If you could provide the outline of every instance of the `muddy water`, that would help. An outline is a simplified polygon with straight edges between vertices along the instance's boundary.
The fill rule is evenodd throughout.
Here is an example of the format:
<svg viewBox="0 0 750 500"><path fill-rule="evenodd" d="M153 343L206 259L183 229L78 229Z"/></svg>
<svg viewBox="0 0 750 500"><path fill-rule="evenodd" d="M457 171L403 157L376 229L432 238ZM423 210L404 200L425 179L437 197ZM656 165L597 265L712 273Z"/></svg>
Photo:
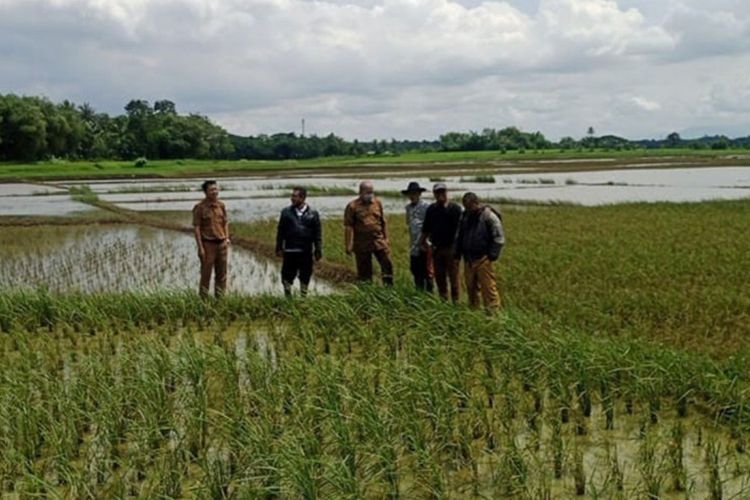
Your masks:
<svg viewBox="0 0 750 500"><path fill-rule="evenodd" d="M486 199L515 199L525 201L550 202L558 201L587 205L598 205L627 202L692 202L714 199L737 199L750 197L750 167L716 167L712 168L644 169L624 169L578 172L506 174L499 170L495 173L483 171L482 176L490 175L495 182L477 182L471 171L441 173L442 178L454 192L474 191ZM229 210L241 219L254 219L275 216L277 211L285 205L290 185L301 184L309 188L357 190L359 179L351 176L317 175L306 177L290 175L283 177L224 178L220 182ZM197 188L202 179L106 181L89 183L93 190L99 193L101 198L132 210L189 210L201 194ZM396 193L404 188L407 180L415 180L430 188L437 178L420 172L413 179L393 176L376 179L376 190ZM311 194L309 201L327 215L338 215L352 195L336 196ZM399 213L403 208L403 199L385 198L386 210Z"/></svg>
<svg viewBox="0 0 750 500"><path fill-rule="evenodd" d="M148 228L126 226L118 227L97 226L93 227L40 227L4 228L0 235L0 288L31 287L43 286L57 292L74 291L98 292L112 291L197 289L199 266L194 240L190 236ZM229 277L229 290L245 294L282 293L278 265L259 259L241 249L232 249L230 254ZM331 289L323 283L314 281L311 286L312 292L325 293Z"/></svg>
<svg viewBox="0 0 750 500"><path fill-rule="evenodd" d="M621 169L575 172L507 174L501 170L480 172L484 176L490 176L494 182L478 182L471 170L438 173L456 195L473 190L485 199L517 200L527 202L564 202L592 206L628 202L696 202L705 200L750 198L750 167L714 167L710 168L644 169ZM87 185L102 199L128 209L140 211L189 211L202 194L199 189L202 178L188 179L79 181L61 181L45 185L23 184L0 184L0 215L64 215L90 208L86 205L75 202L66 194L56 194L69 187ZM290 187L297 184L319 189L311 192L310 203L325 216L340 216L352 195L340 192L356 190L360 179L350 175L289 175L283 176L222 178L220 184L228 209L235 219L245 221L277 216L280 209L287 204ZM386 211L396 213L403 211L404 200L397 195L409 180L416 180L429 189L438 178L422 172L407 178L407 171L376 179L376 190L391 195L383 198Z"/></svg>

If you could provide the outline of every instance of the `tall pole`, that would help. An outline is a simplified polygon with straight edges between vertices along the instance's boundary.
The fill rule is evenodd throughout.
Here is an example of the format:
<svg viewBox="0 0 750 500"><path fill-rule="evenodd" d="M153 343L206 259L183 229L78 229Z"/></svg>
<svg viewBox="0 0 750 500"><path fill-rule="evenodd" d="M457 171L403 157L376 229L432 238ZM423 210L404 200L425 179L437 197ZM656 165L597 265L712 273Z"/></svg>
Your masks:
<svg viewBox="0 0 750 500"><path fill-rule="evenodd" d="M305 118L302 118L301 123L301 136L304 137L305 133Z"/></svg>

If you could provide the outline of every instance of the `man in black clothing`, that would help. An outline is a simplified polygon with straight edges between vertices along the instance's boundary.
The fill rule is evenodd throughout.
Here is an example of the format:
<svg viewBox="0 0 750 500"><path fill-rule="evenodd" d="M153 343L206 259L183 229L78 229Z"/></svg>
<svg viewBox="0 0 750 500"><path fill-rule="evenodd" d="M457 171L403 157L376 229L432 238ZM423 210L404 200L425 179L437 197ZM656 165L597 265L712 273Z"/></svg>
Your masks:
<svg viewBox="0 0 750 500"><path fill-rule="evenodd" d="M322 235L321 224L318 212L310 208L306 202L306 189L302 187L294 187L291 196L291 205L282 210L277 228L276 249L277 256L284 258L281 273L284 292L287 297L291 296L293 282L298 276L300 283L300 290L302 297L307 295L309 283L313 272L313 260L318 261L322 258Z"/></svg>
<svg viewBox="0 0 750 500"><path fill-rule="evenodd" d="M421 244L426 249L429 241L432 247L432 251L435 279L441 298L448 300L448 280L450 283L451 297L454 303L458 302L460 286L459 279L459 261L455 260L454 255L455 240L463 210L461 206L448 200L447 186L443 183L436 183L433 188L433 193L436 201L430 205L427 209L423 226Z"/></svg>

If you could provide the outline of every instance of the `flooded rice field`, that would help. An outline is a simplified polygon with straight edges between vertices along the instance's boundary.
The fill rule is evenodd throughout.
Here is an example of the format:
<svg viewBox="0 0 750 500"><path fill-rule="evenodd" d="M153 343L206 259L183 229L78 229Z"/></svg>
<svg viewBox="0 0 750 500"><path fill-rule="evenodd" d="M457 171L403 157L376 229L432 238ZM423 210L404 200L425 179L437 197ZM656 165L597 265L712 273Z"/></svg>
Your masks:
<svg viewBox="0 0 750 500"><path fill-rule="evenodd" d="M437 180L444 181L457 194L472 190L485 199L531 202L561 202L585 205L599 205L628 202L695 202L714 199L736 199L750 197L750 167L713 167L715 168L628 169L576 172L509 174L494 173L486 171L427 177L422 172L407 180L416 180L428 188ZM286 203L289 190L295 183L308 187L312 204L326 216L338 216L356 191L360 178L349 176L323 175L301 176L222 178L220 184L228 208L237 220L251 220L275 216ZM102 199L128 209L142 211L188 211L201 196L198 187L202 178L173 180L127 180L87 182L81 181L56 183L55 187L88 185ZM386 211L397 212L403 209L403 201L398 195L407 179L401 175L376 178L376 190L383 194Z"/></svg>
<svg viewBox="0 0 750 500"><path fill-rule="evenodd" d="M29 194L29 185L23 184L0 184L0 216L61 216L72 215L93 210L91 206L75 201L66 191L59 191L64 194L51 194L59 192L56 190L44 191L44 188Z"/></svg>
<svg viewBox="0 0 750 500"><path fill-rule="evenodd" d="M194 239L188 235L149 228L130 226L70 226L60 227L38 226L5 228L0 233L0 247L2 251L0 262L0 289L46 287L55 292L83 291L88 292L136 291L198 289L199 265ZM254 257L251 253L241 249L232 249L230 255L228 285L230 290L244 294L280 294L281 290L278 266L274 263ZM311 284L311 290L320 293L330 288L319 282Z"/></svg>

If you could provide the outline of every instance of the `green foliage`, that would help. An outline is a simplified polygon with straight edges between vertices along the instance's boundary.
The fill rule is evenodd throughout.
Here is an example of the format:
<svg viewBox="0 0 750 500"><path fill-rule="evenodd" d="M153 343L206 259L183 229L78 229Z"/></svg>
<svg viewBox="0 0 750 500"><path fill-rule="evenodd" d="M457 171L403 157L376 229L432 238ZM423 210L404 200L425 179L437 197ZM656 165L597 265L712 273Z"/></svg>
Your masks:
<svg viewBox="0 0 750 500"><path fill-rule="evenodd" d="M88 104L77 106L67 100L57 105L41 97L20 97L12 94L0 95L0 161L38 161L54 157L72 159L133 159L145 156L152 158L227 158L233 151L227 132L201 115L179 115L171 101L157 101L152 109L146 100L132 100L125 108L127 114L114 117L96 111Z"/></svg>
<svg viewBox="0 0 750 500"><path fill-rule="evenodd" d="M137 168L143 168L147 166L148 162L147 158L143 157L142 157L135 159L134 166Z"/></svg>
<svg viewBox="0 0 750 500"><path fill-rule="evenodd" d="M465 177L461 177L460 181L466 183L494 183L497 181L493 175L477 175L475 176Z"/></svg>
<svg viewBox="0 0 750 500"><path fill-rule="evenodd" d="M534 149L546 149L552 147L552 143L546 139L541 132L528 133L521 131L515 127L509 127L501 130L485 129L480 133L472 132L465 133L459 132L449 132L440 137L441 149L445 151L465 151L494 150L498 151Z"/></svg>
<svg viewBox="0 0 750 500"><path fill-rule="evenodd" d="M594 335L640 336L668 342L674 345L741 357L750 347L750 297L746 292L746 269L750 269L750 234L747 230L750 202L745 200L691 204L635 204L599 207L561 206L536 208L532 210L502 206L508 244L495 268L504 303L511 307L538 314L541 323L568 327ZM408 234L402 214L388 217L389 236L392 246L397 281L409 283ZM339 219L324 220L324 242L326 259L352 267L352 259L343 252L341 223ZM232 228L237 234L273 242L276 221L261 221L253 224L235 223ZM721 221L722 231L716 231L716 221Z"/></svg>
<svg viewBox="0 0 750 500"><path fill-rule="evenodd" d="M98 197L96 193L92 190L90 186L86 185L79 186L73 186L68 190L74 200L84 203L93 203L98 201Z"/></svg>
<svg viewBox="0 0 750 500"><path fill-rule="evenodd" d="M690 407L709 415L690 419L707 430L707 459L683 463L691 477L704 473L711 480L692 494L740 494L741 478L731 483L731 466L720 458L715 444L729 435L726 418L712 419L732 408L731 428L748 428L748 373L737 374L733 361L719 363L705 356L658 346L647 340L602 338L540 326L535 318L513 311L493 317L451 305L411 290L363 287L347 293L298 301L266 297L201 301L195 294L153 294L51 295L45 292L0 293L0 353L5 361L0 367L0 471L3 486L16 488L28 496L52 489L59 497L106 496L113 491L129 491L129 496L178 497L192 491L202 498L310 497L341 498L450 497L520 495L541 488L545 493L534 498L570 498L576 490L634 497L642 486L657 494L666 473L653 462L682 437L663 433L657 424L643 430L648 440L633 444L634 416L620 430L596 430L597 411L586 417L593 439L574 437L574 425L559 421L564 390L585 385L596 392L602 380L611 381L612 394L632 394L637 408L645 408L654 395L672 402L688 383L698 399ZM595 472L603 467L618 471L612 481ZM615 456L600 452L618 442ZM640 390L648 384L658 387L658 393ZM560 474L553 486L544 477Z"/></svg>

